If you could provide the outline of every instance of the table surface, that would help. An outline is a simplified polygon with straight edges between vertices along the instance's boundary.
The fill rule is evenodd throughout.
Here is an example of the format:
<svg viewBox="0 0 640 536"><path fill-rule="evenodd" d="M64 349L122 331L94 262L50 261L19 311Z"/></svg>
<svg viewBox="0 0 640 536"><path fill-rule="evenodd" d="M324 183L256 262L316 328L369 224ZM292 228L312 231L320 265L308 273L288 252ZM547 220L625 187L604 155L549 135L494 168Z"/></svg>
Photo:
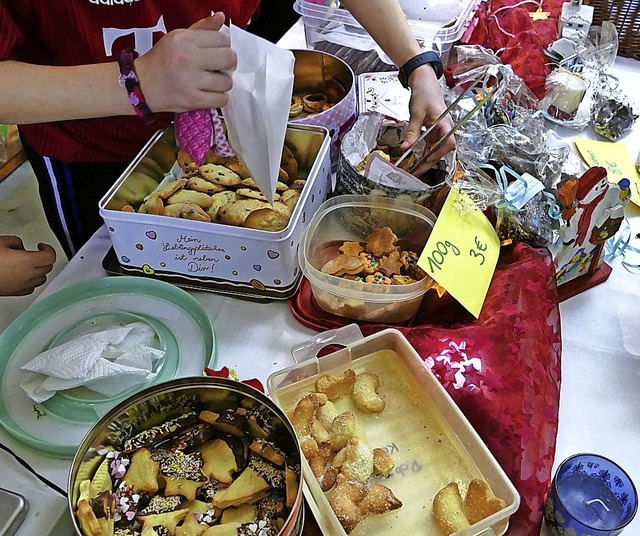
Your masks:
<svg viewBox="0 0 640 536"><path fill-rule="evenodd" d="M619 257L610 262L614 270L607 281L560 304L562 327L562 380L556 464L576 452L593 452L607 456L625 468L633 480L640 485L640 457L636 454L640 440L640 340L636 334L640 327L637 305L640 301L640 275L626 271ZM218 366L225 365L235 370L240 378L258 377L264 380L273 372L293 363L290 349L317 334L298 323L290 312L288 302L257 303L207 292L193 291L193 295L207 311L215 330L218 353ZM111 245L107 230L103 227L50 283L43 296L83 280L105 277L101 262ZM0 485L21 491L28 496L37 495L37 507L29 514L28 522L33 523L34 513L62 508L60 499L4 453L0 453L3 469ZM0 441L14 450L37 471L62 487L66 487L70 461L45 457L21 445L1 429ZM618 57L612 70L628 95L634 95L640 83L640 62ZM299 23L279 43L286 48L306 48ZM634 129L619 142L626 144L634 158L640 149L640 127L637 123ZM625 212L634 238L640 231L640 208L630 203ZM640 515L629 525L625 534L640 534ZM559 134L567 138L577 135L595 138L589 130L578 133L568 130ZM18 531L18 536L26 536L37 533L25 526ZM61 529L54 534L66 534ZM633 238L636 247L640 241Z"/></svg>

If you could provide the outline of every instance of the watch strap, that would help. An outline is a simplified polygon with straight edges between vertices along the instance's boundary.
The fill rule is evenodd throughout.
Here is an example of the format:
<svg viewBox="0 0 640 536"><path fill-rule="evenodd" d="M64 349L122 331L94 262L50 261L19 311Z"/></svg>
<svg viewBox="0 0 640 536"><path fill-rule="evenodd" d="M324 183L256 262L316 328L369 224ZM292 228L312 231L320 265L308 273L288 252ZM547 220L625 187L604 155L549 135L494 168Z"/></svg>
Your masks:
<svg viewBox="0 0 640 536"><path fill-rule="evenodd" d="M437 78L441 78L444 72L443 64L439 54L433 51L428 51L419 54L411 58L403 65L399 68L398 77L403 87L408 88L409 86L408 80L413 71L419 67L426 64L430 64L434 70Z"/></svg>

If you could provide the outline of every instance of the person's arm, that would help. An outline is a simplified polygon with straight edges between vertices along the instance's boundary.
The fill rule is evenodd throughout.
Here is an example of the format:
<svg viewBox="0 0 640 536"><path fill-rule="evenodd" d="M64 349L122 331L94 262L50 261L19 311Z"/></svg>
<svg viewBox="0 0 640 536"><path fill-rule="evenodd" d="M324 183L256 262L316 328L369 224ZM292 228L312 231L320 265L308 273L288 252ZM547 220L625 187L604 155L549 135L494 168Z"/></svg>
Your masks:
<svg viewBox="0 0 640 536"><path fill-rule="evenodd" d="M0 236L0 296L21 296L33 293L34 289L46 282L46 275L52 270L56 257L55 248L46 244L39 244L37 251L26 251L22 241L18 236Z"/></svg>
<svg viewBox="0 0 640 536"><path fill-rule="evenodd" d="M367 31L395 64L398 68L416 55L423 51L413 35L400 6L396 0L342 0L342 4ZM406 150L419 136L421 127L432 125L446 108L443 98L441 88L431 65L426 64L413 71L408 80L411 89L410 112L410 120L406 130L402 149ZM433 143L450 131L453 126L451 119L447 117L430 135L427 141ZM436 162L456 146L452 135L441 148L429 158L428 164ZM418 174L426 169L428 165L418 170Z"/></svg>
<svg viewBox="0 0 640 536"><path fill-rule="evenodd" d="M224 22L224 14L218 14L198 22L188 29L175 30L166 35L148 52L135 61L135 70L148 105L153 112L178 112L198 108L220 107L226 104L228 91L232 84L231 77L221 72L235 69L237 59L229 44L228 36L218 31ZM69 67L40 66L13 61L2 61L0 65L0 124L25 124L64 120L136 114L126 93L118 83L119 69L117 62Z"/></svg>

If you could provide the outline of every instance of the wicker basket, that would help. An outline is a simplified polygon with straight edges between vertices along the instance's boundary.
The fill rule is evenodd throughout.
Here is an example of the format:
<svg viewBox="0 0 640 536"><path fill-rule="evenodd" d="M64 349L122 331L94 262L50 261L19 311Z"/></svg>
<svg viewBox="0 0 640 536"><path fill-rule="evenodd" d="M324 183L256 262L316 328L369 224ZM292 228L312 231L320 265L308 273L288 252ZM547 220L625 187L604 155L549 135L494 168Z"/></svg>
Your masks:
<svg viewBox="0 0 640 536"><path fill-rule="evenodd" d="M619 38L619 44L618 55L640 60L640 0L589 0L584 3L594 6L594 10L593 25L600 25L605 21L611 21L617 29Z"/></svg>

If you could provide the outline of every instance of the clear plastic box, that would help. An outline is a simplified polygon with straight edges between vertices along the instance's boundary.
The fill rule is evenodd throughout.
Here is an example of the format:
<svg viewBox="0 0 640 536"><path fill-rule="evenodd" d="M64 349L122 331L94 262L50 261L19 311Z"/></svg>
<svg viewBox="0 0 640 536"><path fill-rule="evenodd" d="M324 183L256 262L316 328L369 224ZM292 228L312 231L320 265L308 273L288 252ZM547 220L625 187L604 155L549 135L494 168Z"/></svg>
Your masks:
<svg viewBox="0 0 640 536"><path fill-rule="evenodd" d="M377 393L387 402L384 411L378 414L363 413L352 405L348 394L334 401L339 411L354 411L357 425L363 429L370 448L386 448L395 462L395 468L388 477L376 477L375 481L388 487L403 504L399 509L384 514L366 516L356 527L350 536L412 534L441 535L433 516L432 505L434 495L450 482L456 481L464 494L470 479L477 478L485 480L495 496L505 501L504 508L466 529L456 532L456 536L490 536L506 534L510 516L518 510L520 499L517 491L485 444L452 399L401 332L394 329L387 329L363 338L355 323L336 330L325 332L293 349L292 353L298 364L272 374L267 380L270 397L286 412L290 413L301 398L314 390L315 378L324 374L339 375L349 367L357 373L368 372L378 374L381 383ZM306 498L323 534L342 536L346 534L328 503L329 492L323 492L303 456ZM344 348L319 358L315 357L327 346L340 346Z"/></svg>
<svg viewBox="0 0 640 536"><path fill-rule="evenodd" d="M307 47L331 53L346 61L357 74L370 71L384 70L384 62L388 69L393 67L382 53L383 65L380 65L379 56L381 52L375 42L346 9L311 2L307 0L295 0L294 10L302 16ZM483 0L462 0L455 10L429 9L426 3L401 1L401 5L407 15L407 20L414 35L423 48L436 50L443 54L447 53L455 42L461 38L472 19L478 6ZM451 18L445 19L441 18L444 11Z"/></svg>
<svg viewBox="0 0 640 536"><path fill-rule="evenodd" d="M357 241L364 243L371 232L378 228L389 227L398 238L397 244L403 249L421 254L435 222L435 215L427 209L414 203L396 198L361 195L342 195L331 198L320 206L302 237L298 254L301 271L309 281L315 302L325 311L341 316L371 322L400 323L412 318L418 310L425 294L433 286L433 281L428 277L412 283L388 285L355 281L324 273L321 269L325 263L340 253L338 249L346 241Z"/></svg>

